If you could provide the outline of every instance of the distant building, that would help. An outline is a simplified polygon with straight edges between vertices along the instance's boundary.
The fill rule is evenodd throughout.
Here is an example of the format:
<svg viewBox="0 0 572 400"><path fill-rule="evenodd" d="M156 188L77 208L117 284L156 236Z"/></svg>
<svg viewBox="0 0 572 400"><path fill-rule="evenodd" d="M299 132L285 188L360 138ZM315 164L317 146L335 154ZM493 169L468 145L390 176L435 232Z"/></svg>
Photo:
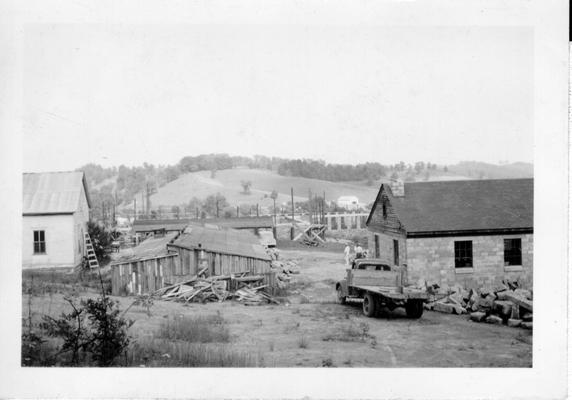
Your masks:
<svg viewBox="0 0 572 400"><path fill-rule="evenodd" d="M23 189L22 262L24 267L72 267L80 264L86 252L85 247L84 235L87 231L87 225L90 215L90 202L86 179L83 172L51 172L47 173L23 173Z"/></svg>
<svg viewBox="0 0 572 400"><path fill-rule="evenodd" d="M533 268L533 179L505 179L501 180L484 180L410 183L392 182L388 184L382 184L366 224L371 233L369 241L369 253L378 258L382 258L396 265L407 265L408 280L413 283L421 278L431 283L461 284L467 287L476 287L498 283L503 279L518 280L526 286L532 286Z"/></svg>
<svg viewBox="0 0 572 400"><path fill-rule="evenodd" d="M241 230L249 230L253 233L258 234L259 230L265 230L272 229L274 225L272 216L260 216L258 217L244 217L222 218L194 219L165 219L135 220L133 223L133 229L135 233L145 234L150 233L179 232L183 232L186 227L190 225L212 226L216 226Z"/></svg>
<svg viewBox="0 0 572 400"><path fill-rule="evenodd" d="M351 211L359 209L360 205L359 204L359 199L355 196L342 196L337 199L337 206L345 209Z"/></svg>

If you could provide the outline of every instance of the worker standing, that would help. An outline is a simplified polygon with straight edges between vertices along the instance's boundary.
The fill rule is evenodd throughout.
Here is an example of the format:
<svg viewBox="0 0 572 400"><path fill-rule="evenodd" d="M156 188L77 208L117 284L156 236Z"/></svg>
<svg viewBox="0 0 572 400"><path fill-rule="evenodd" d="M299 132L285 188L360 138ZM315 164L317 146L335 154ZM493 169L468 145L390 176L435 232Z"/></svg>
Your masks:
<svg viewBox="0 0 572 400"><path fill-rule="evenodd" d="M349 266L350 264L350 255L351 249L349 245L350 244L347 244L344 249L344 254L346 266Z"/></svg>
<svg viewBox="0 0 572 400"><path fill-rule="evenodd" d="M355 258L358 259L363 257L363 250L361 246L357 243L354 249L355 249Z"/></svg>

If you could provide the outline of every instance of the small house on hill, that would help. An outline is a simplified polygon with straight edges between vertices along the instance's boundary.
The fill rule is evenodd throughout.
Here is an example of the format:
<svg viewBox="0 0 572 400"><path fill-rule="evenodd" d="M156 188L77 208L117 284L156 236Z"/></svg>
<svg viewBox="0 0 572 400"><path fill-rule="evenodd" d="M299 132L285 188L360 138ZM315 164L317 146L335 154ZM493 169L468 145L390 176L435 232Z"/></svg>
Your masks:
<svg viewBox="0 0 572 400"><path fill-rule="evenodd" d="M148 238L135 247L122 250L110 265L112 272L112 295L131 294L140 294L154 291L168 284L177 282L175 274L177 270L176 265L178 261L178 254L168 249L167 245L173 241L179 234L175 232L164 235L166 236Z"/></svg>
<svg viewBox="0 0 572 400"><path fill-rule="evenodd" d="M409 281L414 283L421 278L432 283L461 284L467 287L475 287L497 283L504 279L519 280L526 285L532 285L533 267L533 179L505 179L501 180L483 180L405 183L392 181L381 185L366 224L370 232L369 253L378 258L383 258L395 265L406 265Z"/></svg>
<svg viewBox="0 0 572 400"><path fill-rule="evenodd" d="M22 259L23 267L75 267L81 263L86 252L84 235L87 231L87 226L90 216L90 198L86 179L83 172L50 172L46 173L23 173L22 228Z"/></svg>
<svg viewBox="0 0 572 400"><path fill-rule="evenodd" d="M359 209L359 199L355 196L342 196L338 198L336 203L338 207L343 208L347 210L352 211Z"/></svg>

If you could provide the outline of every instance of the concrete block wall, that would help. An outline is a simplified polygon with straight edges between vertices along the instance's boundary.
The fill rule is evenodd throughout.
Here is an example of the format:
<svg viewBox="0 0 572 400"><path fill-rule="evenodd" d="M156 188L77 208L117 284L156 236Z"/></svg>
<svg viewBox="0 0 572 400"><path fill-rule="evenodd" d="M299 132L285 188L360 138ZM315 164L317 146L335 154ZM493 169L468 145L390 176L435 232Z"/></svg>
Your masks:
<svg viewBox="0 0 572 400"><path fill-rule="evenodd" d="M458 283L467 288L476 288L500 283L504 279L517 280L525 287L532 287L533 271L533 234L524 235L473 236L461 237L415 238L407 238L407 259L409 280L412 284L422 278L430 283L446 284L451 285ZM454 259L454 241L471 240L473 251L473 268L456 269ZM504 266L504 239L521 238L522 242L522 266Z"/></svg>
<svg viewBox="0 0 572 400"><path fill-rule="evenodd" d="M394 265L394 244L393 240L398 240L399 252L399 261L400 265L405 264L407 259L407 243L404 235L397 234L389 232L385 233L380 233L370 232L370 235L368 239L368 253L370 257L375 257L375 237L379 237L379 247L380 253L378 258L385 260L391 265Z"/></svg>

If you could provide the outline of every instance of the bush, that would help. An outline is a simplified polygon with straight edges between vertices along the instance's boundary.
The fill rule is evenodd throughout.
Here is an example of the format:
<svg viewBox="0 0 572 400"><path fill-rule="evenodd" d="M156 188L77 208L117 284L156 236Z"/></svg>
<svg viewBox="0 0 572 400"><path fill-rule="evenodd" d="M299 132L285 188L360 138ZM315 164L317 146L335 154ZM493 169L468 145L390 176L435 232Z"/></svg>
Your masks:
<svg viewBox="0 0 572 400"><path fill-rule="evenodd" d="M88 231L93 245L94 251L99 262L106 259L108 257L107 252L111 247L111 243L113 242L113 236L115 233L106 229L102 226L92 221L88 221Z"/></svg>
<svg viewBox="0 0 572 400"><path fill-rule="evenodd" d="M68 313L64 313L57 319L45 315L43 326L49 336L61 339L63 343L58 353L71 355L62 361L65 364L75 366L94 361L99 366L110 366L127 347L130 341L127 331L129 322L119 316L119 310L115 302L103 296L95 300L93 299L83 300L78 304L71 298L65 298L74 311Z"/></svg>

